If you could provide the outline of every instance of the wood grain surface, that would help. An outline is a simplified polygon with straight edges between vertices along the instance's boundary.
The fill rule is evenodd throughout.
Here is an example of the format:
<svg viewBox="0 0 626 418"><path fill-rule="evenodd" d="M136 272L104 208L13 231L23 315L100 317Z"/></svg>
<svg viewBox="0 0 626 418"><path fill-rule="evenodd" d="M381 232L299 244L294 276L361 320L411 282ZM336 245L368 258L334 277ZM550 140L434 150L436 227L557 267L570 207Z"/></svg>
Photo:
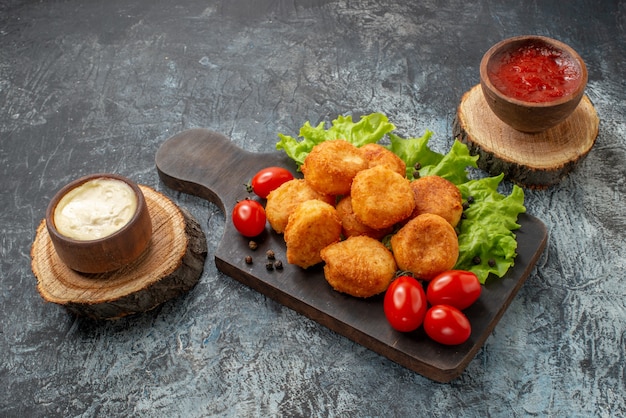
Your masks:
<svg viewBox="0 0 626 418"><path fill-rule="evenodd" d="M480 85L476 85L462 96L457 112L454 128L454 136L468 145L472 154L479 155L478 167L494 175L502 173L510 180L524 187L542 189L556 184L579 165L595 144L599 129L599 118L596 111L588 97L584 95L578 106L568 118L553 128L537 133L524 133L516 130L505 124L492 112L487 104Z"/></svg>
<svg viewBox="0 0 626 418"><path fill-rule="evenodd" d="M205 236L197 222L190 214L181 210L168 198L148 187L139 185L145 198L152 222L153 235L148 247L138 259L123 267L112 272L93 274L81 273L71 269L57 255L47 230L44 219L40 224L31 249L32 268L37 280L37 289L45 300L66 307L70 312L95 319L113 319L150 310L171 299L177 297L193 288L201 276L207 252Z"/></svg>
<svg viewBox="0 0 626 418"><path fill-rule="evenodd" d="M436 343L427 338L421 330L411 333L401 333L393 330L387 323L382 307L382 295L366 299L356 298L335 292L327 283L320 266L305 269L286 263L285 246L282 235L276 234L268 227L258 240L259 248L253 252L249 247L249 240L240 235L232 224L230 213L236 201L249 197L243 186L260 168L277 165L294 168L283 153L259 154L247 152L236 146L224 135L205 129L192 129L180 133L163 142L156 155L156 165L160 176L167 185L177 190L207 198L222 208L226 215L226 229L215 254L216 265L221 271L290 308L408 368L436 381L446 382L460 375L489 335L527 277L547 243L547 231L542 222L530 215L521 215L519 221L522 226L517 232L518 254L514 267L501 279L489 280L477 303L466 311L472 326L472 334L467 342L459 346L448 347ZM263 256L270 249L283 263L283 270L267 270ZM249 264L244 261L246 256L254 256L255 262Z"/></svg>

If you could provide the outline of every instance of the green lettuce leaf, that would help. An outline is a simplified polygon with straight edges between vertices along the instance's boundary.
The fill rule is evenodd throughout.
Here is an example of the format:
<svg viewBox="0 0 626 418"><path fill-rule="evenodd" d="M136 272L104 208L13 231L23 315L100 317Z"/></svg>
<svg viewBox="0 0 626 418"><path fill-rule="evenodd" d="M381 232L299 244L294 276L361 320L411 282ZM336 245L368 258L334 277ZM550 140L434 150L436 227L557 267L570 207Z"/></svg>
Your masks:
<svg viewBox="0 0 626 418"><path fill-rule="evenodd" d="M419 164L419 173L420 177L431 175L436 175L447 179L457 185L468 181L467 171L467 167L477 167L478 156L471 156L467 146L456 140L454 142L449 152L444 155L431 150L428 146L428 142L433 133L429 130L421 137L404 139L392 133L388 134L391 143L387 148L389 149L401 158L407 166L407 176L410 180L414 180L415 165Z"/></svg>
<svg viewBox="0 0 626 418"><path fill-rule="evenodd" d="M371 143L375 143L382 139L387 133L395 130L395 126L389 122L387 117L380 113L373 113L373 114L362 116L358 122L352 122L352 116L338 116L338 118L332 121L331 127L327 130L325 128L325 123L321 122L314 128L308 121L300 128L299 137L303 139L299 141L295 138L279 133L280 140L276 145L276 149L285 151L288 156L295 161L299 169L308 154L315 145L326 140L343 139L353 144L358 147Z"/></svg>
<svg viewBox="0 0 626 418"><path fill-rule="evenodd" d="M521 228L517 221L518 215L525 212L523 189L515 185L510 195L505 196L497 192L498 185L505 175L501 174L497 176L474 180L457 185L465 201L472 201L464 212L464 217L459 226L459 256L455 268L474 272L479 277L481 284L485 282L491 272L501 278L514 263L517 247L516 237L513 231Z"/></svg>
<svg viewBox="0 0 626 418"><path fill-rule="evenodd" d="M457 186L461 192L464 201L473 201L464 212L464 218L457 227L459 235L459 257L455 268L472 271L478 276L481 283L485 282L491 273L501 278L514 263L517 247L517 243L514 231L520 227L516 220L519 214L525 212L523 190L515 185L509 197L498 193L498 187L504 175L474 180L468 178L468 167L476 168L478 157L470 155L467 145L455 140L448 154L441 154L429 149L428 142L434 133L427 131L422 137L405 139L393 133L395 127L381 112L360 117L359 122L353 122L351 116L340 116L333 121L330 128L326 130L323 122L314 127L307 121L301 128L299 134L301 140L278 133L280 140L276 145L277 150L284 150L296 163L300 168L308 154L315 145L326 140L344 139L359 147L369 143L377 143L386 136L389 140L387 147L401 158L407 166L407 178L414 180L415 165L419 163L419 176L437 175L446 178Z"/></svg>
<svg viewBox="0 0 626 418"><path fill-rule="evenodd" d="M404 139L392 133L387 134L390 140L390 144L387 148L400 157L406 163L406 175L410 180L414 179L415 164L419 163L422 168L437 164L441 159L441 154L431 151L427 144L434 133L428 129L422 137Z"/></svg>

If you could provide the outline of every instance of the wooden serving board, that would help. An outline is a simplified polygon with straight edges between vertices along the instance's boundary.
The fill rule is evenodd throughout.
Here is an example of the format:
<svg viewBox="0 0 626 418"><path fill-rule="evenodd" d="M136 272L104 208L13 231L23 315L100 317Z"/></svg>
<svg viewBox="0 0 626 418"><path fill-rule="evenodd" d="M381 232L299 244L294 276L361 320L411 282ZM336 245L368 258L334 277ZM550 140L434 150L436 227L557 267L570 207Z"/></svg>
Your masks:
<svg viewBox="0 0 626 418"><path fill-rule="evenodd" d="M250 250L247 239L241 236L232 225L230 214L235 202L250 196L243 187L259 169L271 166L283 166L296 174L296 165L283 153L250 153L236 146L226 136L204 129L192 129L173 136L162 144L156 155L157 170L164 183L173 189L205 198L219 206L226 214L225 232L215 254L215 261L219 270L254 289L342 335L390 359L435 381L447 382L460 375L490 334L529 274L546 244L547 232L543 222L525 213L519 217L521 229L517 231L518 253L515 265L502 279L492 280L486 284L479 300L466 311L472 326L471 338L462 345L450 347L429 340L421 330L411 333L396 332L388 324L384 315L381 296L365 299L359 299L336 292L326 283L321 266L305 269L286 263L284 238L268 228L259 240L259 248L255 251ZM270 248L285 267L281 270L267 270L265 253ZM246 264L244 258L249 255L253 257L253 265Z"/></svg>

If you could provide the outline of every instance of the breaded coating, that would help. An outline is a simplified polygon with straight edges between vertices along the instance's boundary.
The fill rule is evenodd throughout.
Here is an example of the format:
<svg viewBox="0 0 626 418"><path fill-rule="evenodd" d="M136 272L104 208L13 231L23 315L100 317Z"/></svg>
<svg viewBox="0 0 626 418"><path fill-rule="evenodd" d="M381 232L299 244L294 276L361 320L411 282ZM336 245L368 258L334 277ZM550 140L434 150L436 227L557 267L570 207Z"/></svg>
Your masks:
<svg viewBox="0 0 626 418"><path fill-rule="evenodd" d="M418 278L430 280L440 273L453 268L456 263L459 252L458 238L453 227L441 216L433 214L422 214L407 222L390 240L393 253L399 269L412 272Z"/></svg>
<svg viewBox="0 0 626 418"><path fill-rule="evenodd" d="M308 200L298 205L290 216L284 235L287 248L286 255L288 262L304 268L312 266L322 261L320 251L327 246L339 241L341 237L341 223L334 207L327 203L319 200Z"/></svg>
<svg viewBox="0 0 626 418"><path fill-rule="evenodd" d="M461 217L463 210L461 193L457 187L450 181L438 176L427 176L415 180L411 182L411 188L414 194L416 206L413 212L412 217L427 213L437 214L447 220L453 227L457 225Z"/></svg>
<svg viewBox="0 0 626 418"><path fill-rule="evenodd" d="M375 229L383 229L391 226L408 218L414 210L415 200L410 185L410 181L406 178L384 166L376 166L359 172L355 177L351 191L352 205L354 213L363 224Z"/></svg>
<svg viewBox="0 0 626 418"><path fill-rule="evenodd" d="M330 204L334 204L334 197L321 194L312 189L304 179L294 179L282 184L268 195L265 209L267 219L273 229L278 233L284 232L288 222L289 216L299 204L305 201L315 199L323 201Z"/></svg>
<svg viewBox="0 0 626 418"><path fill-rule="evenodd" d="M381 293L385 291L393 279L397 268L393 255L379 240L365 236L356 236L329 246L321 250L321 257L325 263L324 270L326 280L336 290L356 297L367 298Z"/></svg>
<svg viewBox="0 0 626 418"><path fill-rule="evenodd" d="M335 140L325 141L313 147L311 151L306 158L301 168L305 178L312 188L320 193L330 195L342 195L349 194L351 185L354 177L358 172L368 167L366 160L363 158L361 150L345 140Z"/></svg>
<svg viewBox="0 0 626 418"><path fill-rule="evenodd" d="M351 200L351 196L346 196L339 201L336 206L336 209L342 224L342 232L344 237L358 236L363 235L371 237L380 240L390 233L391 233L394 228L390 227L383 229L374 229L367 226L360 221L353 212Z"/></svg>
<svg viewBox="0 0 626 418"><path fill-rule="evenodd" d="M368 163L368 168L371 168L377 165L382 165L396 172L405 178L406 174L406 164L400 157L380 144L372 143L371 144L367 144L361 147L364 157Z"/></svg>

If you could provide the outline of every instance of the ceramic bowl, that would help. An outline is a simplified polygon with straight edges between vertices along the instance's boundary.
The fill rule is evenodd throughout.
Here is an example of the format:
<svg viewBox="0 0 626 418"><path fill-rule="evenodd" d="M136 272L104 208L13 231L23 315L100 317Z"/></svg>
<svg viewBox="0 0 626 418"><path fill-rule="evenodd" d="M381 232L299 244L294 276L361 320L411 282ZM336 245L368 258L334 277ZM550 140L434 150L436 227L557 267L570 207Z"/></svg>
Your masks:
<svg viewBox="0 0 626 418"><path fill-rule="evenodd" d="M115 174L94 174L76 179L59 190L51 200L46 211L46 224L49 235L55 250L61 260L69 267L79 272L86 273L104 273L118 269L136 260L147 248L152 236L152 225L150 216L144 196L138 185L126 178ZM83 237L77 238L69 236L60 232L55 219L55 211L64 196L88 182L99 179L112 180L118 180L129 186L132 192L127 194L136 198L136 207L129 220L115 232L92 239ZM128 191L128 187L123 189ZM80 206L78 212L82 210Z"/></svg>
<svg viewBox="0 0 626 418"><path fill-rule="evenodd" d="M564 121L577 107L584 93L588 77L585 63L576 51L564 43L547 37L528 35L506 39L496 44L485 53L480 63L480 82L484 96L489 106L496 116L505 123L518 131L534 133L544 131ZM568 66L569 74L576 73L569 92L563 96L546 101L536 102L512 97L497 87L498 81L494 74L497 70L498 65L517 51L532 47L559 52L559 61Z"/></svg>

